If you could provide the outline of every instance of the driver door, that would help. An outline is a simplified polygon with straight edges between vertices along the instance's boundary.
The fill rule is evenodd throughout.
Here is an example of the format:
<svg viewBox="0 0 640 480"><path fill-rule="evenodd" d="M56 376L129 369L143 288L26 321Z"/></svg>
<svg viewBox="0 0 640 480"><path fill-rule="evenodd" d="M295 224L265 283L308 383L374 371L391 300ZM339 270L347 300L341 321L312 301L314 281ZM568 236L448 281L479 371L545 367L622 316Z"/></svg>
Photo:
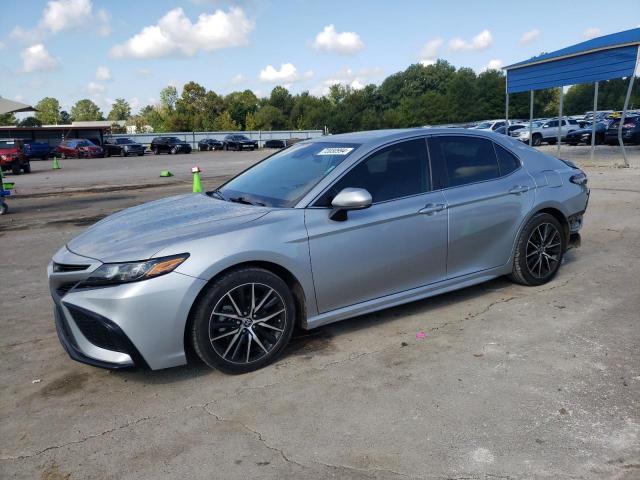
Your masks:
<svg viewBox="0 0 640 480"><path fill-rule="evenodd" d="M400 292L443 280L446 274L447 236L447 210L441 191L431 191L431 178L425 137L392 144L373 153L355 166L341 178L310 208L306 208L305 221L308 234L312 270L319 312L322 313ZM329 218L331 200L341 190L348 187L364 188L372 195L373 205L367 209L348 212L346 221L337 221Z"/></svg>

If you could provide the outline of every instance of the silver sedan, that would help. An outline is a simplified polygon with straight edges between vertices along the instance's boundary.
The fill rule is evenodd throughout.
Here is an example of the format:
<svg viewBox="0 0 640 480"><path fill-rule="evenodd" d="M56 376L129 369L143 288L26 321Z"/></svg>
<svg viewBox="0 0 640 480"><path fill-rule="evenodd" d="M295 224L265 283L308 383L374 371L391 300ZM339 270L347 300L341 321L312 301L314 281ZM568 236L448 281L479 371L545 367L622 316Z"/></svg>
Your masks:
<svg viewBox="0 0 640 480"><path fill-rule="evenodd" d="M373 131L323 137L299 143L272 155L211 192L170 197L125 210L100 221L58 251L47 269L60 341L73 359L104 368L146 367L157 370L186 363L186 351L192 349L209 365L231 373L249 372L269 364L283 352L295 327L308 329L483 282L505 274L519 284L536 286L550 281L558 271L565 251L577 240L589 198L586 175L572 163L541 153L509 137L479 131L451 129L411 129Z"/></svg>

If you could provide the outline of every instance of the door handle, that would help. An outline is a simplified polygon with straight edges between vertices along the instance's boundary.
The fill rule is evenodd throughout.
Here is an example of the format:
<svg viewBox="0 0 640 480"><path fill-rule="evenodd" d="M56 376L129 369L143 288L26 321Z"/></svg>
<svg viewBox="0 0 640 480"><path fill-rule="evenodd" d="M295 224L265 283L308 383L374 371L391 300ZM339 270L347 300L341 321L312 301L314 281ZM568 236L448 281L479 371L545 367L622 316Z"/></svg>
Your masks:
<svg viewBox="0 0 640 480"><path fill-rule="evenodd" d="M417 212L420 214L432 215L440 211L442 211L448 208L448 205L443 203L434 204L432 203L427 203L424 208L421 209Z"/></svg>
<svg viewBox="0 0 640 480"><path fill-rule="evenodd" d="M526 192L530 190L530 187L525 185L519 185L512 187L507 193L511 194L519 195Z"/></svg>

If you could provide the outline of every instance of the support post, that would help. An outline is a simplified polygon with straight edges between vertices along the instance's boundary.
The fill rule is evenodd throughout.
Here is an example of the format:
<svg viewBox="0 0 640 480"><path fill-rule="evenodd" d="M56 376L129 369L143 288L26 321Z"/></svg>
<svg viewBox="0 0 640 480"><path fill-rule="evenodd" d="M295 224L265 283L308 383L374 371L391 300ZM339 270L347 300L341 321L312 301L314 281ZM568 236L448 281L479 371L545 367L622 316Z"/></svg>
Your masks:
<svg viewBox="0 0 640 480"><path fill-rule="evenodd" d="M507 87L508 87L508 75L505 81L505 132L508 136L509 130L509 95Z"/></svg>
<svg viewBox="0 0 640 480"><path fill-rule="evenodd" d="M629 83L626 95L622 113L619 124L618 129L618 139L620 147L621 147L624 159L625 167L630 167L629 162L622 138L622 131L623 125L625 121L627 109L635 78L635 73L629 77Z"/></svg>
<svg viewBox="0 0 640 480"><path fill-rule="evenodd" d="M594 98L593 114L592 121L592 131L591 144L590 159L592 163L593 161L595 148L596 132L596 123L597 105L599 85L599 82L595 81Z"/></svg>
<svg viewBox="0 0 640 480"><path fill-rule="evenodd" d="M530 116L529 121L530 119L529 126L529 146L533 146L532 132L533 128L532 126L534 111L534 92L532 89L530 92Z"/></svg>
<svg viewBox="0 0 640 480"><path fill-rule="evenodd" d="M559 154L561 143L562 132L563 114L563 86L560 86L559 112L558 126L557 137L557 150Z"/></svg>

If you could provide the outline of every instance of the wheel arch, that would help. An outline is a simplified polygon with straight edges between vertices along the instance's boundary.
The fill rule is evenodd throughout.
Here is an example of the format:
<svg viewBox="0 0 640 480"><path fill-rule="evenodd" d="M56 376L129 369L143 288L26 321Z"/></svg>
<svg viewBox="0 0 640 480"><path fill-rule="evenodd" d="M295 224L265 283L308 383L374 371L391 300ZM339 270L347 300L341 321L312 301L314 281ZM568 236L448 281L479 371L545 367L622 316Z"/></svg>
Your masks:
<svg viewBox="0 0 640 480"><path fill-rule="evenodd" d="M189 334L193 321L193 317L192 313L195 306L200 300L206 289L222 276L234 270L251 267L255 267L264 269L278 276L285 282L292 292L294 299L296 311L296 326L306 328L307 310L307 305L306 296L301 283L293 273L283 266L273 262L261 260L253 260L239 263L230 266L220 271L215 275L203 286L193 302L189 311L183 334L183 339L184 351L188 358L194 358L195 352Z"/></svg>

